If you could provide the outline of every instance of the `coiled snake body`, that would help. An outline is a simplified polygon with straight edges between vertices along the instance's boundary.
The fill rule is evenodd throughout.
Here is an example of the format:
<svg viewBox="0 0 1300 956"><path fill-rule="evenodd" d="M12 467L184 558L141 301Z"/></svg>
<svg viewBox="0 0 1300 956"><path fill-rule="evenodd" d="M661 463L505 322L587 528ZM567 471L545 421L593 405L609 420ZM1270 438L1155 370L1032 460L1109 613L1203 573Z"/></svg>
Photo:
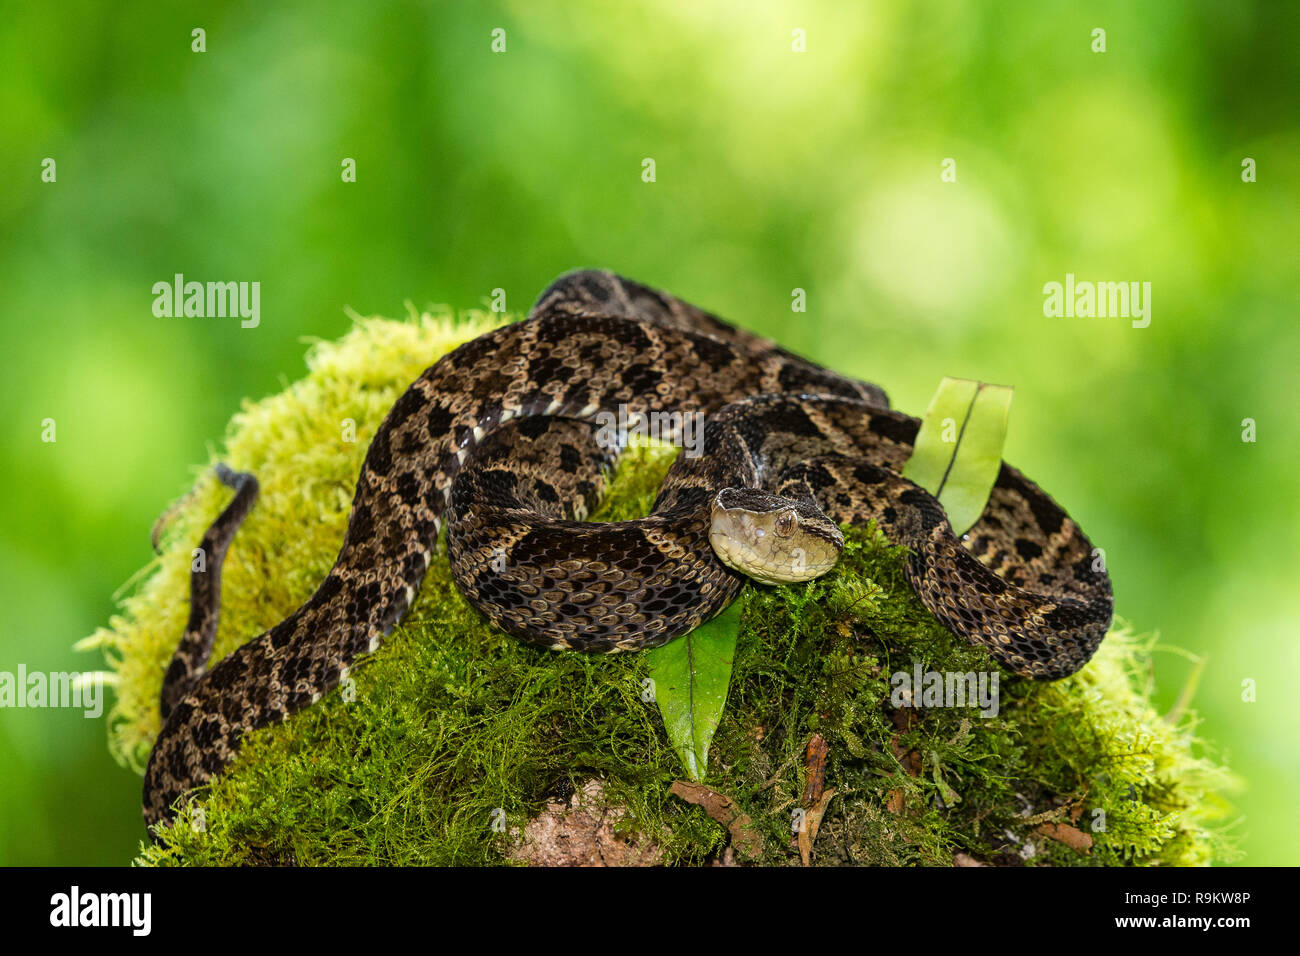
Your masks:
<svg viewBox="0 0 1300 956"><path fill-rule="evenodd" d="M1110 582L1082 531L1041 489L1004 463L982 519L958 542L935 498L898 474L911 452L919 421L889 409L883 391L807 362L684 302L607 272L565 275L544 292L528 318L470 341L428 368L395 404L368 448L339 557L315 593L286 619L206 670L218 617L220 560L257 493L253 476L218 470L237 495L204 537L209 571L193 575L190 622L163 681L162 728L145 771L144 816L149 825L169 818L178 797L205 782L233 759L243 733L287 717L332 689L356 657L374 650L412 603L444 523L453 573L465 596L506 632L543 647L604 652L655 647L689 631L727 606L747 579L736 567L762 580L802 580L830 568L839 550L838 524L876 521L888 538L911 549L906 574L923 602L954 633L987 649L1004 666L1021 675L1048 680L1071 674L1088 661L1106 632L1113 611ZM588 523L576 520L595 504L618 446L606 432L610 419L683 421L690 414L704 414L702 455L678 455L649 517L634 522Z"/></svg>

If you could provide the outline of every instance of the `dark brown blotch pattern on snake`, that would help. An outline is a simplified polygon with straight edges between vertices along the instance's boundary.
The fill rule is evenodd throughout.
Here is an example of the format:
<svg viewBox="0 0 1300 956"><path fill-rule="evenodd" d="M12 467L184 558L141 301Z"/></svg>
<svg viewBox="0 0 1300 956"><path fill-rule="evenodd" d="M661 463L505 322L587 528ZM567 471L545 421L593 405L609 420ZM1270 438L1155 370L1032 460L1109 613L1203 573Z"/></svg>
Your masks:
<svg viewBox="0 0 1300 956"><path fill-rule="evenodd" d="M719 562L707 545L707 504L720 480L744 487L799 486L838 522L879 521L886 534L914 549L907 574L923 600L953 631L986 647L1015 672L1046 679L1073 672L1086 661L1106 631L1111 609L1109 580L1091 568L1091 544L1052 500L1005 465L987 509L963 548L952 536L936 501L896 473L910 453L918 422L889 410L883 391L814 365L668 295L606 273L583 272L563 277L543 293L529 320L493 331L460 347L426 370L392 408L365 457L340 555L315 594L288 618L202 674L203 639L186 634L184 663L171 669L164 697L173 702L145 772L146 822L164 820L178 797L208 780L234 757L244 732L286 718L335 686L356 657L375 649L412 602L444 521L450 521L449 546L455 577L469 599L506 631L543 646L606 651L652 647L693 628L730 602L745 580ZM650 517L616 526L576 522L598 500L612 452L592 445L592 421L622 413L708 412L703 459L678 457ZM212 531L227 542L239 520L224 514Z"/></svg>

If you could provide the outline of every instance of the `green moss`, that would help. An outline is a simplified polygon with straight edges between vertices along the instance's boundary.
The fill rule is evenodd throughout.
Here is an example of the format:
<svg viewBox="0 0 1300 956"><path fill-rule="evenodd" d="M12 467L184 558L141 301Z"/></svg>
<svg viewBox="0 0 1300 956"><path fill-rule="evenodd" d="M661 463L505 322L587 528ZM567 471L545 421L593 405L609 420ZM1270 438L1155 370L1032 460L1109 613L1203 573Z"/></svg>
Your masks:
<svg viewBox="0 0 1300 956"><path fill-rule="evenodd" d="M1151 641L1116 631L1085 671L1063 682L1039 684L1003 676L997 717L961 707L892 711L889 676L896 671L991 671L986 654L955 639L926 613L901 577L902 553L872 530L850 530L844 558L833 574L804 586L748 589L728 706L712 747L707 784L737 799L764 839L763 863L798 864L789 826L803 787L803 750L814 731L828 741L827 785L836 789L815 844L817 863L950 865L958 851L983 861L1063 865L1208 863L1232 852L1218 827L1231 777L1202 754L1188 716L1172 727L1151 708L1146 680ZM509 839L492 826L521 827L563 783L601 777L610 798L628 809L620 826L660 845L668 862L701 863L726 846L725 829L667 792L681 772L653 704L642 702L643 656L592 657L535 650L498 633L467 605L450 580L445 556L434 561L413 611L380 651L354 668L354 681L289 721L247 737L240 757L156 845L142 845L143 864L477 864L501 862ZM312 347L307 378L234 416L220 459L257 474L264 490L227 560L218 657L278 621L309 595L335 556L366 445L394 400L421 369L457 343L490 328L492 316L423 316L402 322L363 318L341 342ZM119 761L141 769L159 727L157 701L162 675L187 616L190 549L229 496L203 468L195 492L178 506L165 532L162 553L116 619L87 642L104 649L117 676L109 746ZM672 452L640 446L627 454L599 519L644 515ZM1096 841L1087 856L1041 834L1042 824L1071 822ZM920 773L908 773L897 754L919 754Z"/></svg>

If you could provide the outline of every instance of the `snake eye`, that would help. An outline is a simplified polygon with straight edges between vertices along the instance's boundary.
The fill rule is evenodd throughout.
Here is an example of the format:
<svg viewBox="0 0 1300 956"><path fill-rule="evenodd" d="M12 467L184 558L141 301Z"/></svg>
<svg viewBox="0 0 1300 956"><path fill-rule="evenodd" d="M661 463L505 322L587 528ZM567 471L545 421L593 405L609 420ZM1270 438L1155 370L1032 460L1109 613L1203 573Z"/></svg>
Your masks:
<svg viewBox="0 0 1300 956"><path fill-rule="evenodd" d="M796 514L792 511L787 511L780 514L777 518L774 529L777 536L784 538L790 537L794 532L796 528Z"/></svg>

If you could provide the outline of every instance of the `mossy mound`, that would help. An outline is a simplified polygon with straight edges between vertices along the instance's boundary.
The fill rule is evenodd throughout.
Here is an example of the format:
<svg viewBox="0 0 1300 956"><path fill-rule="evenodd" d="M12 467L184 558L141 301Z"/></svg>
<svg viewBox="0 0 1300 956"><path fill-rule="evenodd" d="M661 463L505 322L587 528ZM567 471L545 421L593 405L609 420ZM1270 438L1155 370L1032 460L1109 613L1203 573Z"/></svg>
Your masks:
<svg viewBox="0 0 1300 956"><path fill-rule="evenodd" d="M761 839L761 863L799 864L790 824L805 785L804 747L815 732L827 742L826 785L835 789L814 845L813 863L953 865L954 861L1021 865L1202 864L1231 852L1217 825L1230 776L1202 754L1186 715L1173 727L1151 708L1147 686L1149 640L1114 632L1083 673L1045 685L1002 675L997 716L983 717L977 708L893 708L890 675L899 672L989 672L996 669L984 653L956 640L924 610L901 577L902 552L870 529L850 531L846 554L833 574L804 586L748 589L728 704L711 750L706 784L736 801ZM729 840L727 829L668 792L682 771L654 704L643 702L644 655L592 657L528 648L490 627L454 589L445 558L434 560L413 611L380 651L355 667L353 681L287 722L247 737L240 757L155 845L142 844L140 864L484 864L504 861L523 826L557 795L595 778L619 811L617 827L670 863L700 864L717 858ZM401 391L438 355L494 325L497 318L476 313L456 322L450 315L363 320L340 342L313 345L306 379L234 416L220 460L258 475L263 493L227 559L217 657L277 622L310 594L336 555L361 461L370 438ZM149 578L123 602L123 614L85 643L103 647L117 676L109 746L118 760L141 770L159 726L157 701L162 675L187 617L190 550L229 496L204 469L195 491L174 510ZM643 446L626 455L599 520L645 514L673 452Z"/></svg>

